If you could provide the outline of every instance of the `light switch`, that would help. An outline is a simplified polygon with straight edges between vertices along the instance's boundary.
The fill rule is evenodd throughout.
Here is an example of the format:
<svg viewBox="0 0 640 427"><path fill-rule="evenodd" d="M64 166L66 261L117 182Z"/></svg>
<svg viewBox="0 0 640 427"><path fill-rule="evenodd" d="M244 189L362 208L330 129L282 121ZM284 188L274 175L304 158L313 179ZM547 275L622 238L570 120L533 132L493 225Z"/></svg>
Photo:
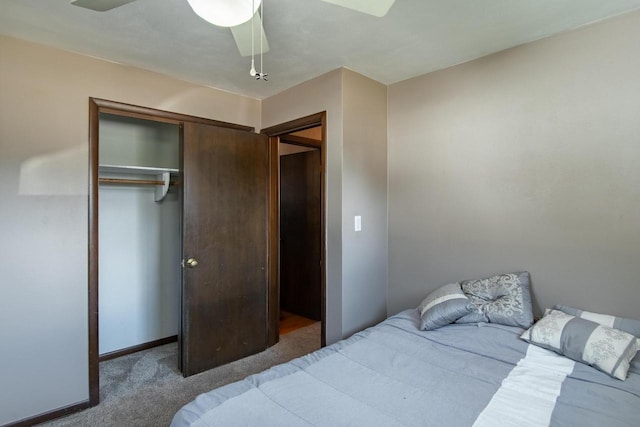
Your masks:
<svg viewBox="0 0 640 427"><path fill-rule="evenodd" d="M362 230L361 221L361 215L360 217L359 215L354 217L355 219L355 231L358 232Z"/></svg>

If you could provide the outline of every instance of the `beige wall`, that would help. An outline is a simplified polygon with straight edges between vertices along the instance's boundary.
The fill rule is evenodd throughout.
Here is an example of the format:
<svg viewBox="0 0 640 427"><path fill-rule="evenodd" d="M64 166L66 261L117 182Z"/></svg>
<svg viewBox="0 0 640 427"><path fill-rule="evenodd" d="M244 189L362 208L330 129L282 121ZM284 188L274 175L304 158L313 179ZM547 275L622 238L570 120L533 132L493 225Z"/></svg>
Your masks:
<svg viewBox="0 0 640 427"><path fill-rule="evenodd" d="M327 111L327 161L326 196L327 234L326 238L327 272L327 343L332 343L384 318L386 314L386 266L387 262L386 241L386 155L387 149L386 126L386 86L346 69L338 69L264 100L262 106L262 125L267 127L323 111ZM354 215L362 215L363 231L358 233L354 232Z"/></svg>
<svg viewBox="0 0 640 427"><path fill-rule="evenodd" d="M343 241L343 336L348 336L383 320L387 314L387 108L387 86L344 68L343 73L343 161L342 184ZM361 216L362 231L356 232L354 226L354 216Z"/></svg>
<svg viewBox="0 0 640 427"><path fill-rule="evenodd" d="M260 128L260 101L175 80L156 74L0 36L0 227L0 335L3 345L0 375L0 425L88 399L87 346L87 231L88 97L96 97L253 126Z"/></svg>
<svg viewBox="0 0 640 427"><path fill-rule="evenodd" d="M322 138L321 127L315 127L307 129L296 132L293 132L291 135L299 136L317 140L322 140Z"/></svg>
<svg viewBox="0 0 640 427"><path fill-rule="evenodd" d="M326 155L327 163L325 216L326 214L326 304L327 308L326 323L327 343L333 343L342 338L342 227L341 223L342 207L342 140L343 122L342 113L342 70L336 70L265 99L262 103L262 127L265 128L324 111L327 113L327 151Z"/></svg>
<svg viewBox="0 0 640 427"><path fill-rule="evenodd" d="M279 153L280 157L293 154L317 150L319 149L310 147L295 145L283 143L279 143Z"/></svg>
<svg viewBox="0 0 640 427"><path fill-rule="evenodd" d="M129 67L72 54L0 36L0 336L11 352L4 352L0 372L0 425L88 399L87 356L87 98L92 96L263 128L327 110L327 341L331 343L383 317L386 298L388 314L417 305L428 291L447 282L527 268L532 274L536 309L562 302L614 314L638 317L636 303L640 298L640 174L636 165L640 155L640 80L636 77L640 64L636 41L640 38L640 12L631 14L407 81L386 87L348 70L336 70L262 101L206 88ZM363 232L353 232L353 215L362 215ZM386 284L387 206L388 210L388 289Z"/></svg>
<svg viewBox="0 0 640 427"><path fill-rule="evenodd" d="M465 64L392 85L389 89L389 312L417 305L428 291L449 282L527 268L532 274L535 302L537 310L559 303L576 305L588 309L637 318L640 295L640 175L637 167L640 156L640 50L640 13L636 12L585 28L499 53Z"/></svg>

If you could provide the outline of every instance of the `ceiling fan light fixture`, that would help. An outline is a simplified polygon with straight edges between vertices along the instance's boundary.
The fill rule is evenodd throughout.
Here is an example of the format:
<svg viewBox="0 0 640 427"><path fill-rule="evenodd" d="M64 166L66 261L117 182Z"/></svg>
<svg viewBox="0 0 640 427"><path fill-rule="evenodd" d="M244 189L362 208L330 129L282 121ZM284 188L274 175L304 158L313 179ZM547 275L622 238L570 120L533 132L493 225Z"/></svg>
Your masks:
<svg viewBox="0 0 640 427"><path fill-rule="evenodd" d="M261 0L187 0L193 11L203 19L217 26L224 27L233 27L249 21L259 8Z"/></svg>

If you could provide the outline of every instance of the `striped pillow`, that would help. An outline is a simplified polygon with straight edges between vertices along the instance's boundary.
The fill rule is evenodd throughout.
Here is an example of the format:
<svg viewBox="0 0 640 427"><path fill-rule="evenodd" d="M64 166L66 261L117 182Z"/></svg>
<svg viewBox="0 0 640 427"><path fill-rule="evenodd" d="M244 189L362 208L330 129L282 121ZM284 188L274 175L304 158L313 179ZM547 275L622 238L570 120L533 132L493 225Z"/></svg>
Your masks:
<svg viewBox="0 0 640 427"><path fill-rule="evenodd" d="M522 334L521 338L530 343L553 351L571 359L594 367L620 380L626 379L631 361L640 348L640 341L631 334L556 310L550 310L543 318Z"/></svg>
<svg viewBox="0 0 640 427"><path fill-rule="evenodd" d="M443 286L432 292L425 298L417 309L421 317L420 330L433 330L454 322L461 317L470 313L474 310L474 306L463 292L459 283L451 283Z"/></svg>
<svg viewBox="0 0 640 427"><path fill-rule="evenodd" d="M582 318L629 333L640 339L640 320L619 317L586 311L567 306L559 305L555 305L553 309L561 311L567 314ZM630 371L640 373L640 351L630 363Z"/></svg>
<svg viewBox="0 0 640 427"><path fill-rule="evenodd" d="M617 329L631 334L640 339L640 320L625 318L585 311L567 306L559 305L555 305L553 310L558 310L570 315L586 319L602 325Z"/></svg>

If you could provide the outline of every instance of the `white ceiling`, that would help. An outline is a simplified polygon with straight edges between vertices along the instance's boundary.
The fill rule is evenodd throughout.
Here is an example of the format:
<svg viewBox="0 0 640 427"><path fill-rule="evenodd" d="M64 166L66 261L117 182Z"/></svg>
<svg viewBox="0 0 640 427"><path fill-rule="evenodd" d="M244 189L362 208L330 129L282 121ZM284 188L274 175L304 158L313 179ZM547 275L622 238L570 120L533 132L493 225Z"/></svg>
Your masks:
<svg viewBox="0 0 640 427"><path fill-rule="evenodd" d="M269 82L257 81L249 77L250 59L240 56L230 31L207 23L195 15L185 0L139 0L107 12L97 12L70 5L71 0L0 0L0 33L76 52L158 72L181 79L261 99L342 66L349 68L385 84L389 84L456 64L640 8L640 0L398 0L385 17L378 18L317 0L264 0L264 24L271 51L264 56L264 72L269 74Z"/></svg>

